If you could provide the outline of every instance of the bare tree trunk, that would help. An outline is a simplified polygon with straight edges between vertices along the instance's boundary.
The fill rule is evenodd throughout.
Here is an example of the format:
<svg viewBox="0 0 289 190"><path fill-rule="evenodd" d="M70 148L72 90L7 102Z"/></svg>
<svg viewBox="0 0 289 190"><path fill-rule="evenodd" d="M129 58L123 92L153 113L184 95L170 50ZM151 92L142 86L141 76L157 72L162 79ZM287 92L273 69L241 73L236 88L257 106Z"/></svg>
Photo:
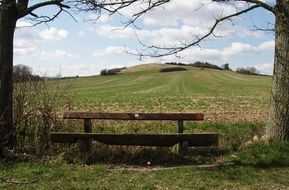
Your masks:
<svg viewBox="0 0 289 190"><path fill-rule="evenodd" d="M289 140L289 0L278 0L276 6L276 30L275 49L274 72L273 83L271 104L270 106L269 119L267 129L267 135L272 138L278 140Z"/></svg>
<svg viewBox="0 0 289 190"><path fill-rule="evenodd" d="M14 137L14 132L15 130L13 125L12 112L12 95L13 83L12 79L13 69L13 41L15 28L17 19L16 14L16 7L13 1L3 1L0 7L0 81L0 119L1 117L0 124L0 155L2 152L4 147L12 147L15 140Z"/></svg>

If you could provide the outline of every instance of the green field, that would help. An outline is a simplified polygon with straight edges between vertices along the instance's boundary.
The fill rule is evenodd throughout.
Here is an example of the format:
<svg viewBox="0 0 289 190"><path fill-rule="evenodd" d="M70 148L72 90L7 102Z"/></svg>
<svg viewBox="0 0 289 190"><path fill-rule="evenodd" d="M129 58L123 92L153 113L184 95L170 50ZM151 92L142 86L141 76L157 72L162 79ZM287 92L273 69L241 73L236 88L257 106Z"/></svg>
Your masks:
<svg viewBox="0 0 289 190"><path fill-rule="evenodd" d="M256 76L244 75L229 71L224 71L187 67L187 71L160 73L159 69L170 65L150 64L125 69L119 75L82 77L61 80L60 85L70 87L68 92L76 98L71 111L142 112L201 112L205 114L205 121L196 123L186 121L185 132L215 132L220 134L220 145L218 149L190 150L188 155L178 155L175 147L169 148L126 147L105 145L98 143L93 143L93 152L88 154L81 154L76 146L59 146L51 147L51 152L40 159L26 154L27 159L19 163L10 163L0 162L0 189L157 189L281 189L289 189L289 143L269 143L262 138L268 111L272 78L268 76ZM130 122L110 121L99 121L94 123L94 132L130 133L170 133L178 131L174 122L159 122L155 123L134 121ZM75 120L59 131L82 131L82 123L78 122L79 128L75 127ZM214 166L220 163L229 165ZM60 110L60 116L66 110ZM253 136L258 136L257 140L253 140ZM147 165L148 160L152 165Z"/></svg>
<svg viewBox="0 0 289 190"><path fill-rule="evenodd" d="M160 73L159 70L162 67L168 67L168 65L150 64L125 69L121 74L110 76L99 76L79 78L62 81L66 83L70 84L76 96L76 105L73 110L92 111L125 112L204 112L207 121L222 121L226 120L230 122L242 121L259 122L264 122L268 111L270 90L271 86L271 77L242 75L234 72L208 69L203 69L191 67L187 67L188 71Z"/></svg>

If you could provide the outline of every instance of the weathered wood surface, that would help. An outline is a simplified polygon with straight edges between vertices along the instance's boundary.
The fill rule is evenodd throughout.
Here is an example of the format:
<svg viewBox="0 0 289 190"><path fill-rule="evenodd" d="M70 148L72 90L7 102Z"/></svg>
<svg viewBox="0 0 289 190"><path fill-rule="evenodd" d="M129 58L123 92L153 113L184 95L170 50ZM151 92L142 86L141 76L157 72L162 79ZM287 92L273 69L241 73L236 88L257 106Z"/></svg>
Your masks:
<svg viewBox="0 0 289 190"><path fill-rule="evenodd" d="M84 139L86 140L81 140L80 143L80 150L84 152L86 151L90 151L92 146L92 139ZM91 119L84 119L84 132L87 133L92 133L92 123Z"/></svg>
<svg viewBox="0 0 289 190"><path fill-rule="evenodd" d="M110 134L88 133L67 133L51 132L50 137L52 142L63 143L74 143L80 140L89 139L93 139L99 142L104 143L110 145L121 145L142 146L160 146L169 147L184 141L187 141L189 147L196 146L218 146L218 134Z"/></svg>
<svg viewBox="0 0 289 190"><path fill-rule="evenodd" d="M69 113L64 113L64 119L97 119L118 120L188 120L197 121L204 120L204 114L200 113L114 113L94 112L67 112Z"/></svg>

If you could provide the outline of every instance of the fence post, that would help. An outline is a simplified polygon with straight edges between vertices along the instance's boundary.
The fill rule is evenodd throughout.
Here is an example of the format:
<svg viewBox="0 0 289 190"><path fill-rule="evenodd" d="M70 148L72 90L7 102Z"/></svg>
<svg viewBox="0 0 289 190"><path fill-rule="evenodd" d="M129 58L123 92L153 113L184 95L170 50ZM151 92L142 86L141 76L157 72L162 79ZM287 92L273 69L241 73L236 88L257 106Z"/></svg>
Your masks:
<svg viewBox="0 0 289 190"><path fill-rule="evenodd" d="M91 151L92 141L92 139L84 139L86 140L81 140L79 146L80 144L80 149L82 152L86 152ZM91 119L84 119L84 125L83 123L84 129L84 133L92 133L92 123Z"/></svg>

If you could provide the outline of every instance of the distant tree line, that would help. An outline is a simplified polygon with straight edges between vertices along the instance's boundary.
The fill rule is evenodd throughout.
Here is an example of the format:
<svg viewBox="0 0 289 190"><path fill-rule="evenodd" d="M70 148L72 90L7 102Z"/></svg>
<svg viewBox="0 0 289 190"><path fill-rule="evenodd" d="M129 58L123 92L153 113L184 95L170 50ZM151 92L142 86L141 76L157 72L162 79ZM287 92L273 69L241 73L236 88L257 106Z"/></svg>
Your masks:
<svg viewBox="0 0 289 190"><path fill-rule="evenodd" d="M160 72L167 72L182 71L186 71L187 69L183 67L164 67L166 68L162 68L161 67Z"/></svg>
<svg viewBox="0 0 289 190"><path fill-rule="evenodd" d="M166 62L165 64L173 65L184 66L191 66L201 68L206 68L220 70L231 70L228 63L222 65L221 67L207 62L196 61L198 62L191 63L185 64L187 63L173 62Z"/></svg>
<svg viewBox="0 0 289 190"><path fill-rule="evenodd" d="M104 75L102 76L107 75L116 75L121 72L121 70L125 69L127 67L121 67L123 68L118 68L108 69L104 69L100 71L100 75Z"/></svg>
<svg viewBox="0 0 289 190"><path fill-rule="evenodd" d="M171 65L184 66L191 66L200 68L204 68L220 70L231 70L228 63L223 64L222 66L218 66L207 62L203 62L197 61L198 62L191 63L185 64L187 63L173 62L166 62L165 64ZM252 75L259 75L259 71L253 66L249 66L245 67L237 68L236 72L238 73Z"/></svg>
<svg viewBox="0 0 289 190"><path fill-rule="evenodd" d="M259 75L259 73L255 67L253 66L247 66L249 67L245 67L237 68L236 72L243 74L254 75Z"/></svg>
<svg viewBox="0 0 289 190"><path fill-rule="evenodd" d="M13 82L15 83L19 82L36 81L43 80L43 78L38 75L33 74L31 68L25 65L20 64L18 65L13 66Z"/></svg>

